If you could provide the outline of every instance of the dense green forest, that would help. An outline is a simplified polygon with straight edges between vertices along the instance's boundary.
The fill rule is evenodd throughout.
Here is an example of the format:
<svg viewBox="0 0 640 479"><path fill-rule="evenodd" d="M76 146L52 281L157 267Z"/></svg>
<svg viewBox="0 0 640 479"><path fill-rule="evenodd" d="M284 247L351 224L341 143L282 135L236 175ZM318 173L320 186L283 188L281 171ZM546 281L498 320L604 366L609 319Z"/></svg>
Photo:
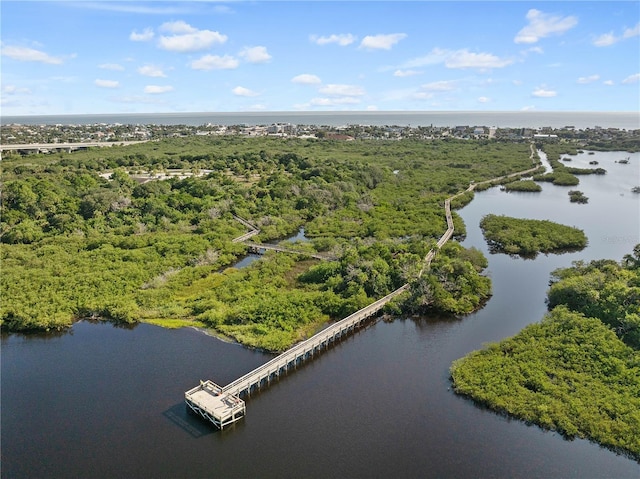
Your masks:
<svg viewBox="0 0 640 479"><path fill-rule="evenodd" d="M587 437L615 450L627 453L640 461L640 330L640 245L620 263L610 260L574 263L572 267L554 271L548 297L550 312L540 323L530 325L514 337L489 346L455 362L451 369L456 392L466 395L493 409L557 431L569 437Z"/></svg>
<svg viewBox="0 0 640 479"><path fill-rule="evenodd" d="M584 248L587 244L587 238L582 230L553 222L548 220L522 219L490 214L482 218L480 226L492 252L497 252L520 255L530 257L534 257L539 253L562 252L570 250L578 250Z"/></svg>
<svg viewBox="0 0 640 479"><path fill-rule="evenodd" d="M415 279L425 254L446 229L443 200L477 182L532 167L528 144L451 140L353 141L227 137L176 138L129 146L30 156L7 156L2 163L3 194L0 250L2 263L0 316L4 330L61 329L79 318L95 317L127 322L148 321L166 325L202 324L244 343L278 350L310 333L328 319L336 319L383 295L405 281ZM273 254L239 271L229 267L246 253L246 246L230 241L248 230L233 215L248 219L261 229L254 241L272 241L295 233L302 225L311 241L303 247L332 253L339 260L331 263ZM445 300L438 305L455 313L472 309L487 293L482 286L464 307ZM464 235L464 224L454 212L456 235ZM446 258L469 255L462 250L447 250ZM472 276L478 272L476 264L468 262L463 266ZM472 199L472 193L460 198L457 207ZM466 288L449 288L453 298Z"/></svg>
<svg viewBox="0 0 640 479"><path fill-rule="evenodd" d="M446 313L458 315L471 313L481 307L491 295L491 280L481 274L488 265L486 257L478 250L474 248L465 249L458 243L447 243L440 251L425 274L411 282L409 294L402 304L403 311L420 314L439 313Z"/></svg>

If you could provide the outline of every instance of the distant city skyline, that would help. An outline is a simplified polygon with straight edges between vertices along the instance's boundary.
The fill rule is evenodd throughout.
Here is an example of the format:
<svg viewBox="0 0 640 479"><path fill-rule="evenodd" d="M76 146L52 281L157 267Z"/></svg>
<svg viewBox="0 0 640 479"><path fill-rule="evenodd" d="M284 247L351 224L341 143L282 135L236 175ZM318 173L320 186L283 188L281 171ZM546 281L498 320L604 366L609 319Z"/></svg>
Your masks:
<svg viewBox="0 0 640 479"><path fill-rule="evenodd" d="M636 111L640 108L640 18L638 2L488 2L370 1L334 2L258 1L252 2L2 1L1 25L1 115L31 115L180 112L333 111Z"/></svg>

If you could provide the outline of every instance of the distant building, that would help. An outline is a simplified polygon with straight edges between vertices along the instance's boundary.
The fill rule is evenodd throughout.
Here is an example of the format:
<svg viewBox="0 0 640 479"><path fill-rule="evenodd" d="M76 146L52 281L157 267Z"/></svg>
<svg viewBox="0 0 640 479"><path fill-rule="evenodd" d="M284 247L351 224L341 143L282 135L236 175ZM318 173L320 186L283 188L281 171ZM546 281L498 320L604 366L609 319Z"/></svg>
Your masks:
<svg viewBox="0 0 640 479"><path fill-rule="evenodd" d="M267 127L267 134L286 134L290 135L295 134L296 129L295 126L289 123L275 123Z"/></svg>

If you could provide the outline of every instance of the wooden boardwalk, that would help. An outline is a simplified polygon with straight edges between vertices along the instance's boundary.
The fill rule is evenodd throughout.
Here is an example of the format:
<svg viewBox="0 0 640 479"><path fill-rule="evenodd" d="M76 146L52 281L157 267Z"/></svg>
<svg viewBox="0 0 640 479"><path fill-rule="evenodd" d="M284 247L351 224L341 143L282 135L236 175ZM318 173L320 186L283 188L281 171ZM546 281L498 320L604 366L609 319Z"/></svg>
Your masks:
<svg viewBox="0 0 640 479"><path fill-rule="evenodd" d="M301 255L308 257L326 261L331 261L336 260L336 258L325 254L309 252L287 248L278 245L255 243L243 241L244 244L249 247L250 250L254 250L255 252L259 252L259 250L268 250L292 254Z"/></svg>
<svg viewBox="0 0 640 479"><path fill-rule="evenodd" d="M246 220L240 217L234 215L234 219L235 219L242 224L247 227L250 231L240 236L233 239L232 240L233 243L237 243L244 242L256 235L260 233L260 230L255 226Z"/></svg>
<svg viewBox="0 0 640 479"><path fill-rule="evenodd" d="M223 387L218 386L214 383L207 381L185 393L185 401L190 408L221 429L244 416L247 411L241 398L269 385L273 381L305 361L311 359L337 341L357 329L378 312L390 301L410 288L408 282L391 293L343 319L333 324L306 340L295 345L287 351ZM455 231L451 208L451 200L467 192L473 191L476 185L530 173L536 171L537 167L470 185L467 189L446 199L444 205L447 228L437 243L437 248L431 249L424 258L422 267L418 275L419 278L429 267L438 250L444 246L452 237ZM246 220L236 217L237 220L253 230L233 240L235 242L244 242L250 237L259 233L258 229ZM249 242L248 245L277 251L308 255L314 257L310 254L291 250L273 245L263 245ZM533 161L535 152L531 144L531 157Z"/></svg>
<svg viewBox="0 0 640 479"><path fill-rule="evenodd" d="M370 318L375 315L390 301L408 288L408 283L400 288L366 307L331 325L308 339L297 344L285 352L222 388L222 392L242 397L268 384L274 379L305 361L312 358L333 343L360 327Z"/></svg>

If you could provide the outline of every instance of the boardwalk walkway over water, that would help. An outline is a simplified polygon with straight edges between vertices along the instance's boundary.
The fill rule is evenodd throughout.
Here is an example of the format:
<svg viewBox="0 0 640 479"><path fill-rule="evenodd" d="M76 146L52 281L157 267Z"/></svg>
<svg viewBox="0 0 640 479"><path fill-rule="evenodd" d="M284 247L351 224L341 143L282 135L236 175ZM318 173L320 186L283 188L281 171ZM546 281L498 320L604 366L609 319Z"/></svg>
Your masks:
<svg viewBox="0 0 640 479"><path fill-rule="evenodd" d="M363 325L368 319L378 313L389 301L403 292L408 288L408 284L405 285L393 292L345 318L331 325L308 339L297 344L285 352L222 388L222 392L239 396L249 395L252 390L260 389L264 384L268 385L270 381L312 357L339 339Z"/></svg>
<svg viewBox="0 0 640 479"><path fill-rule="evenodd" d="M308 339L297 344L285 352L225 386L221 387L210 381L203 382L198 386L185 393L185 401L191 409L221 429L245 416L246 410L245 404L241 397L249 396L252 391L259 390L305 361L311 359L337 341L360 327L370 318L378 313L385 305L410 287L407 283L391 293L360 310L333 324ZM444 205L447 228L437 243L437 249L442 248L452 237L455 229L451 209L451 200L473 190L477 184L483 184L507 178L525 175L536 171L537 167L470 185L467 189L446 199ZM438 250L432 248L425 257L418 278L429 268ZM233 240L235 242L244 242L248 233L254 235L259 233L258 229L245 220L235 217L241 222L254 230ZM294 252L283 248L275 247L265 248L266 245L248 243L262 248L285 252ZM531 160L535 159L535 150L531 144Z"/></svg>
<svg viewBox="0 0 640 479"><path fill-rule="evenodd" d="M266 244L255 243L243 241L250 249L257 252L260 250L270 250L278 252L288 253L292 254L301 255L321 260L335 260L336 258L325 254L315 253L296 250L284 247L278 245Z"/></svg>

